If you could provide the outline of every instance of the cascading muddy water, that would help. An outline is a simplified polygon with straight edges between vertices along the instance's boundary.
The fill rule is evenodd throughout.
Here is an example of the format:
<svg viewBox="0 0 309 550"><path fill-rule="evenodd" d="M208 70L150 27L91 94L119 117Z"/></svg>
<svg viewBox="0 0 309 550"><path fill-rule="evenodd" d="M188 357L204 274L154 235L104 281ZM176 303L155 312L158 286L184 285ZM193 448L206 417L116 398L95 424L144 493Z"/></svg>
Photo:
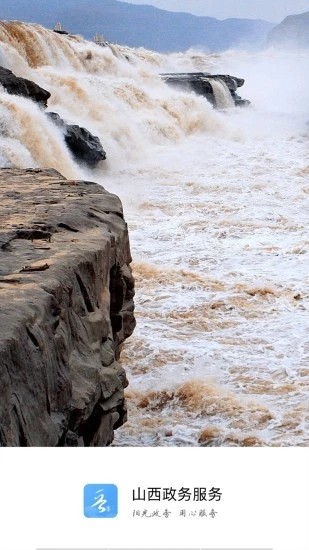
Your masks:
<svg viewBox="0 0 309 550"><path fill-rule="evenodd" d="M145 157L154 145L161 145L181 139L186 135L201 131L223 131L222 121L202 99L171 91L161 80L152 66L161 58L145 51L129 51L130 64L127 59L128 49L115 46L105 48L85 41L79 37L63 37L39 26L12 22L0 24L0 64L10 69L16 74L33 80L52 94L49 104L50 109L58 112L61 117L85 127L100 138L108 153L109 161L125 166L134 159ZM32 133L26 145L23 134L26 130L25 118L33 119L38 129L44 127L44 135L54 142L55 128L51 121L46 121L42 110L40 123L32 118L35 109L27 100L23 102L15 96L8 97L2 91L0 104L5 119L15 104L16 122L5 127L6 137L19 141L25 146L34 163L41 163L46 151L46 144L41 142L41 131ZM58 135L58 139L68 171L62 165L58 151L50 151L46 159L46 164L62 170L65 175L73 175L65 145ZM16 152L12 152L14 142L7 149L8 161L15 162ZM38 108L35 116L40 117ZM27 115L28 110L33 112Z"/></svg>
<svg viewBox="0 0 309 550"><path fill-rule="evenodd" d="M232 97L230 92L225 82L220 79L211 79L211 84L214 94L216 107L219 109L233 108L235 104Z"/></svg>
<svg viewBox="0 0 309 550"><path fill-rule="evenodd" d="M83 126L99 137L109 158L91 171L77 164L67 149L62 133L46 116L43 109L26 99L0 92L1 127L0 138L0 160L2 165L54 167L66 176L97 181L122 198L129 227L137 286L136 303L137 329L123 350L122 359L130 380L128 391L129 423L116 432L116 445L303 445L307 443L308 347L306 336L308 289L306 285L308 238L305 229L305 207L308 196L308 154L304 110L306 91L297 75L305 73L306 56L287 56L279 74L281 54L273 51L261 53L252 65L251 54L228 52L222 55L191 51L167 56L118 46L101 47L76 37L58 35L39 26L14 23L0 23L0 63L18 75L33 80L52 93L48 108L69 122ZM246 78L251 89L248 95L258 107L217 113L204 98L168 87L159 77L159 73L190 71L229 73ZM228 98L223 82L215 81L216 103L225 110ZM297 82L289 102L287 73L291 82ZM281 93L272 93L282 82ZM267 76L271 84L267 94ZM253 74L253 66L261 72Z"/></svg>

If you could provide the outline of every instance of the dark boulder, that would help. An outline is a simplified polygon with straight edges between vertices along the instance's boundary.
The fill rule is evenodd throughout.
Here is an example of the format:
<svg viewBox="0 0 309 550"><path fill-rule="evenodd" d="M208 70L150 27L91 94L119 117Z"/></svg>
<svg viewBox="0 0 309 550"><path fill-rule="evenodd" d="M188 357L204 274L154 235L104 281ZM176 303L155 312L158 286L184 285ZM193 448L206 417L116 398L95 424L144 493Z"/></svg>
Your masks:
<svg viewBox="0 0 309 550"><path fill-rule="evenodd" d="M217 107L214 90L212 84L213 80L224 82L227 87L236 106L242 106L249 105L250 101L243 99L237 95L236 90L244 84L244 79L228 75L222 75L220 74L214 75L204 72L197 72L195 73L170 73L172 74L165 73L160 75L167 84L181 89L193 91L197 94L203 96L215 107Z"/></svg>
<svg viewBox="0 0 309 550"><path fill-rule="evenodd" d="M69 124L65 121L55 112L46 112L47 116L59 127L63 130L65 141L69 149L78 160L83 162L92 167L94 167L102 160L106 160L106 154L98 137L91 134L88 130L77 125Z"/></svg>
<svg viewBox="0 0 309 550"><path fill-rule="evenodd" d="M38 85L32 81L19 77L15 75L8 69L0 67L0 83L5 89L8 93L16 95L20 95L28 98L42 105L47 106L47 102L51 95L48 91L42 88Z"/></svg>

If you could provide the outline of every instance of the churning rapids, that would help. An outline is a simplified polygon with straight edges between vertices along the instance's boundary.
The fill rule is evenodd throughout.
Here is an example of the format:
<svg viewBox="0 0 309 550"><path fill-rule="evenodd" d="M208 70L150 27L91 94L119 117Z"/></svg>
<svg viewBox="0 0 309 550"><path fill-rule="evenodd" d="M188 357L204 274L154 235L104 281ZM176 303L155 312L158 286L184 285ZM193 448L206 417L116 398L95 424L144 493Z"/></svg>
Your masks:
<svg viewBox="0 0 309 550"><path fill-rule="evenodd" d="M308 445L308 385L309 381L308 304L309 295L307 285L309 238L305 228L308 218L309 174L306 99L308 95L307 54L270 50L259 53L235 52L208 54L193 50L183 54L164 55L117 46L101 47L77 37L60 36L39 26L0 22L0 64L22 77L29 78L51 92L49 108L68 121L85 127L100 138L109 158L92 171L77 165L65 145L63 135L38 106L25 98L9 95L0 88L0 166L53 167L68 177L96 181L121 197L129 227L137 288L136 301L137 329L123 350L122 360L130 380L127 395L129 422L116 432L114 444L122 446L154 446L209 445L213 446ZM250 108L215 111L204 98L170 88L159 78L158 73L192 70L231 74L246 79L244 96L253 101Z"/></svg>

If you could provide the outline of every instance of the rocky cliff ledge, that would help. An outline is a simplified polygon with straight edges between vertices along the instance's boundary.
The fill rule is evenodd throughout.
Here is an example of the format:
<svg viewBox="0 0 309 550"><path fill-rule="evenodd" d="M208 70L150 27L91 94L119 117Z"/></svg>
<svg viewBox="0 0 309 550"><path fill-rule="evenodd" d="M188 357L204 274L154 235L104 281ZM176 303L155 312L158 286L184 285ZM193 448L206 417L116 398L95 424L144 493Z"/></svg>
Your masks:
<svg viewBox="0 0 309 550"><path fill-rule="evenodd" d="M1 169L0 174L1 204L0 209L0 369L0 446L104 446L111 443L114 430L125 422L124 388L127 384L125 372L118 363L122 342L133 332L135 325L133 310L134 283L130 267L131 259L127 229L119 199L95 183L80 181L68 181L54 170L38 170Z"/></svg>
<svg viewBox="0 0 309 550"><path fill-rule="evenodd" d="M230 94L231 98L235 105L240 107L249 105L250 101L246 99L242 99L236 92L239 87L243 86L245 80L234 76L218 74L216 76L206 72L190 73L164 73L160 75L165 82L170 85L185 90L194 91L197 95L201 95L207 99L215 108L220 108L220 105L218 104L214 90L214 81L224 83L227 93Z"/></svg>

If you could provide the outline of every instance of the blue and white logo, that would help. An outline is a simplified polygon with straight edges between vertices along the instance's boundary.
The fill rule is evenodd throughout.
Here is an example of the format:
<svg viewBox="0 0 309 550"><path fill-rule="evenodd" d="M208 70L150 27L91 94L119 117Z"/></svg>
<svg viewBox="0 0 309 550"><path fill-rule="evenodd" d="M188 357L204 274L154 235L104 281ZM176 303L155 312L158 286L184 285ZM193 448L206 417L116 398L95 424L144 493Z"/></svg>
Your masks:
<svg viewBox="0 0 309 550"><path fill-rule="evenodd" d="M112 518L117 516L118 510L118 490L116 485L110 484L89 484L84 487L84 515L88 518Z"/></svg>

